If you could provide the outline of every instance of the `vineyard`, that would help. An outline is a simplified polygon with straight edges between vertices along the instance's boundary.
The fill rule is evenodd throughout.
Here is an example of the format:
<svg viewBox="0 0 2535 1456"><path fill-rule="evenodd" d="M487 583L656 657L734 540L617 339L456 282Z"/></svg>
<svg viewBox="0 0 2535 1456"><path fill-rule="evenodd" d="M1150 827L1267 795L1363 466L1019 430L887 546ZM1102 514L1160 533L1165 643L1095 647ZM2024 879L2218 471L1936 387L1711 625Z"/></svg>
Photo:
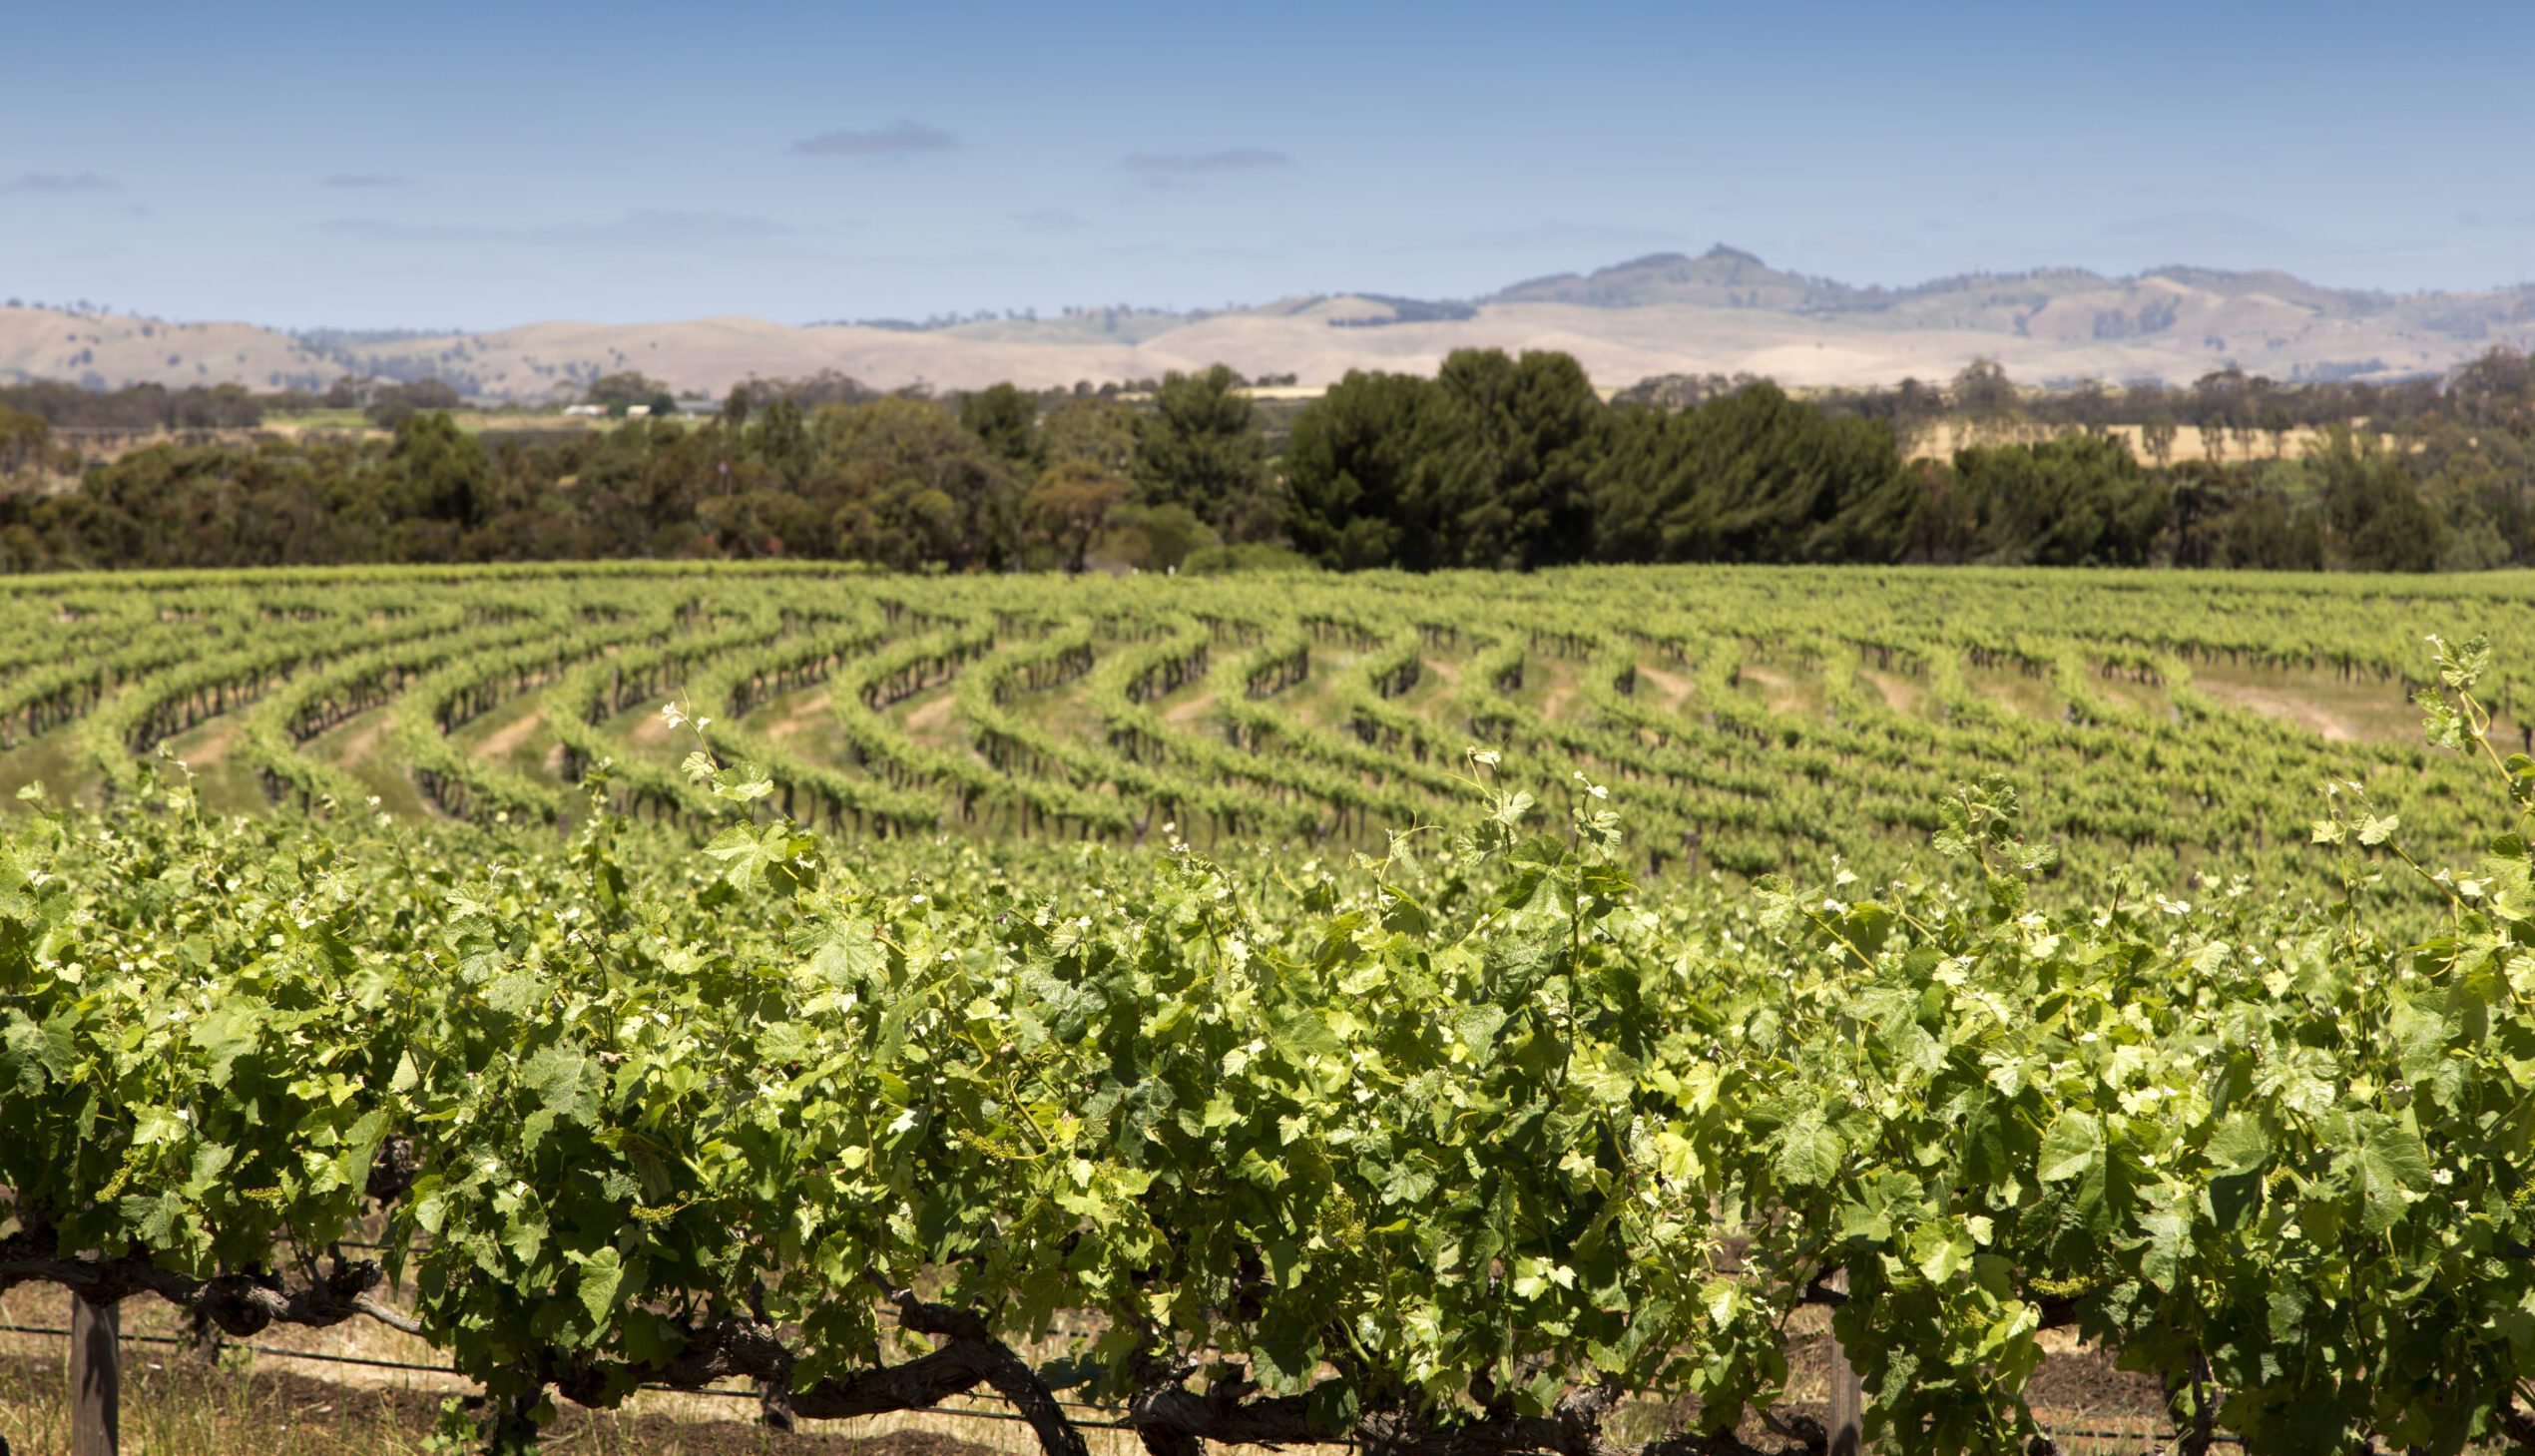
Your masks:
<svg viewBox="0 0 2535 1456"><path fill-rule="evenodd" d="M368 1318L423 1337L486 1396L444 1416L450 1438L524 1450L565 1403L750 1381L783 1422L927 1408L968 1391L998 1397L1052 1456L1083 1456L1087 1423L1122 1425L1158 1456L1220 1443L1354 1446L1407 1456L1821 1450L1822 1420L1786 1404L1791 1326L1820 1310L1864 1382L1866 1436L1891 1451L2020 1450L2044 1435L2026 1394L2048 1341L2072 1335L2157 1381L2183 1450L2535 1447L2535 1204L2523 1172L2535 1126L2535 894L2523 832L2535 782L2515 700L2535 669L2535 589L2517 580L1618 568L1516 576L893 577L817 568L629 564L571 568L0 580L0 1287L38 1281L104 1305L148 1295L233 1336Z"/></svg>
<svg viewBox="0 0 2535 1456"><path fill-rule="evenodd" d="M1158 845L1167 823L1194 844L1379 849L1391 828L1449 821L1466 801L1464 749L1501 749L1503 780L1563 807L1585 771L1628 823L1631 870L1656 880L1821 870L1834 855L1871 877L1927 863L1936 787L2006 770L2028 789L2033 832L2062 850L2061 879L2090 888L2119 865L2171 884L2248 874L2264 893L2325 891L2338 882L2305 846L2319 785L2328 775L2400 785L2412 828L2454 841L2472 821L2471 768L2422 744L2408 700L2424 680L2422 633L2453 621L2487 622L2516 673L2535 673L2535 592L2470 580L2391 589L2379 579L2173 579L2055 573L1597 570L1527 576L1165 579L920 578L641 566L563 571L169 575L138 591L129 579L34 578L0 587L0 788L42 779L60 801L128 793L161 749L189 762L213 810L366 803L412 818L563 825L578 811L586 768L607 761L617 812L707 829L723 810L679 768L694 743L659 720L663 706L682 704L719 757L760 765L788 816L842 836ZM2326 711L2282 716L2298 680L2322 685ZM2513 678L2492 691L2502 738L2518 738Z"/></svg>

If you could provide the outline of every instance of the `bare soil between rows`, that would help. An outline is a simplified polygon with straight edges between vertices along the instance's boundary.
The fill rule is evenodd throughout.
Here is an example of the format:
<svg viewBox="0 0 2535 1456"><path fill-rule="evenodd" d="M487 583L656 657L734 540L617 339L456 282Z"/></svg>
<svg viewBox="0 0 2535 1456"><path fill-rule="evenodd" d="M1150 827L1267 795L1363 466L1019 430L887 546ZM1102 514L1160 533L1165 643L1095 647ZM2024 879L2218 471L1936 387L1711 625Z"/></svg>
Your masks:
<svg viewBox="0 0 2535 1456"><path fill-rule="evenodd" d="M125 1431L152 1424L152 1405L214 1410L221 1425L235 1426L238 1449L273 1448L272 1438L288 1429L294 1447L338 1443L346 1450L373 1449L382 1438L410 1437L416 1443L433 1432L444 1392L396 1385L340 1383L260 1365L249 1371L217 1369L181 1357L136 1359L128 1349L122 1380ZM605 1429L602 1445L615 1451L674 1452L682 1456L759 1456L772 1448L800 1456L1000 1456L988 1448L935 1431L902 1428L865 1436L818 1433L776 1434L755 1420L755 1402L734 1400L744 1419L698 1420L657 1413L593 1412L563 1403L557 1421L540 1432L546 1445L563 1446ZM64 1361L24 1355L0 1355L0 1412L26 1397L34 1407L63 1401ZM30 1442L22 1456L44 1456L44 1446ZM36 1426L60 1428L59 1414Z"/></svg>

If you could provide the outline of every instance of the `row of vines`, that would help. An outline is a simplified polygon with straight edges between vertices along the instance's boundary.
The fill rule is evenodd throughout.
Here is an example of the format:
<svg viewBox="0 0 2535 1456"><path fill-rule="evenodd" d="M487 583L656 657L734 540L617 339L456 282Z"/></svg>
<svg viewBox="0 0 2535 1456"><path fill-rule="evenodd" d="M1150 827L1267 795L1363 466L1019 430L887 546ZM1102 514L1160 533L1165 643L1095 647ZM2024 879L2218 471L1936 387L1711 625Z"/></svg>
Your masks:
<svg viewBox="0 0 2535 1456"><path fill-rule="evenodd" d="M2511 622L2509 598L2390 601L2346 584L2053 591L2014 575L1591 573L1488 581L1011 583L613 569L344 579L215 577L12 589L0 718L89 776L26 792L0 843L0 1281L171 1301L233 1331L377 1318L424 1336L492 1397L471 1438L525 1450L554 1406L747 1377L803 1419L920 1408L973 1388L1000 1394L1055 1456L1082 1453L1079 1399L1173 1456L1211 1441L1610 1456L1659 1413L1648 1456L1819 1445L1820 1427L1785 1409L1789 1320L1821 1307L1868 1388L1868 1435L1896 1451L2019 1450L2039 1433L2023 1394L2052 1330L2100 1343L2164 1382L2183 1440L2282 1451L2535 1441L2518 1392L2535 1350L2535 1051L2526 819L2535 764L2512 754L2490 645L2423 647L2423 616ZM2195 695L2191 668L2249 658L2430 695L2427 741L2337 744ZM214 813L172 746L225 719L270 809ZM535 703L565 764L533 773L469 749L468 722ZM375 778L312 749L373 719L425 812L378 812ZM2052 711L1977 686L2005 672Z"/></svg>

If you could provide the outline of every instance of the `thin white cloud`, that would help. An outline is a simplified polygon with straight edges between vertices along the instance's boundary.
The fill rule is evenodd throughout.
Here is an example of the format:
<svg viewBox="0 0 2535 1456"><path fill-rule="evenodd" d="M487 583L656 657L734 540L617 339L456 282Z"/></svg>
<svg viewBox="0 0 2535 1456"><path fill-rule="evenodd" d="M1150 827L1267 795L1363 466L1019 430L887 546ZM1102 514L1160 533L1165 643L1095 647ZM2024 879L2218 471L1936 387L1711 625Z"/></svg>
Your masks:
<svg viewBox="0 0 2535 1456"><path fill-rule="evenodd" d="M0 184L0 193L27 195L68 195L117 191L120 184L94 173L63 174L53 173L26 173Z"/></svg>
<svg viewBox="0 0 2535 1456"><path fill-rule="evenodd" d="M361 242L396 244L504 244L670 250L723 247L766 242L792 234L794 228L772 220L733 214L642 209L616 219L513 228L443 223L417 223L369 218L340 218L313 225L320 231Z"/></svg>
<svg viewBox="0 0 2535 1456"><path fill-rule="evenodd" d="M1292 159L1282 152L1253 147L1239 147L1200 153L1134 153L1124 158L1121 165L1128 171L1149 176L1175 177L1199 174L1258 170L1290 165Z"/></svg>
<svg viewBox="0 0 2535 1456"><path fill-rule="evenodd" d="M959 138L944 130L903 118L875 130L835 130L795 142L790 150L799 154L817 156L905 157L910 155L951 150L959 146Z"/></svg>
<svg viewBox="0 0 2535 1456"><path fill-rule="evenodd" d="M1070 210L1060 207L1049 207L1016 212L1009 215L1012 221L1025 229L1036 232L1071 231L1085 226L1085 220Z"/></svg>
<svg viewBox="0 0 2535 1456"><path fill-rule="evenodd" d="M499 241L504 235L503 230L460 225L415 223L369 218L335 218L309 225L317 231L362 242L379 243L462 243Z"/></svg>

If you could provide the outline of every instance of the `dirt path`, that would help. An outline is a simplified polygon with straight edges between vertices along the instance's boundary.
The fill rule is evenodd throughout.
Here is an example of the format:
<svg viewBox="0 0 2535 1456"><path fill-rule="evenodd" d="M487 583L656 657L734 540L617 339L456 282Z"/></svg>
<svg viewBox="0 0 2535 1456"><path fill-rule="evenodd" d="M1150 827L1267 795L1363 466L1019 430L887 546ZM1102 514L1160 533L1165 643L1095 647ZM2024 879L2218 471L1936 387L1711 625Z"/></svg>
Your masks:
<svg viewBox="0 0 2535 1456"><path fill-rule="evenodd" d="M1187 728L1199 723L1215 706L1217 699L1214 694L1202 694L1170 709L1164 715L1165 722L1176 728Z"/></svg>
<svg viewBox="0 0 2535 1456"><path fill-rule="evenodd" d="M954 693L945 691L941 695L911 711L905 719L905 729L910 738L939 745L948 741L952 735L950 727L956 706Z"/></svg>
<svg viewBox="0 0 2535 1456"><path fill-rule="evenodd" d="M1888 707L1898 714L1915 715L1926 691L1921 685L1883 673L1861 670L1858 676L1876 689Z"/></svg>
<svg viewBox="0 0 2535 1456"><path fill-rule="evenodd" d="M215 717L171 740L171 747L189 767L203 768L221 763L237 742L242 728L236 714Z"/></svg>
<svg viewBox="0 0 2535 1456"><path fill-rule="evenodd" d="M2213 699L2302 727L2328 741L2345 742L2358 740L2362 735L2351 723L2328 713L2313 704L2282 693L2264 688L2199 680L2194 685Z"/></svg>
<svg viewBox="0 0 2535 1456"><path fill-rule="evenodd" d="M510 724L488 734L478 742L476 752L479 757L505 757L513 753L545 724L545 710L540 706Z"/></svg>
<svg viewBox="0 0 2535 1456"><path fill-rule="evenodd" d="M801 696L790 705L781 717L768 724L765 729L767 735L779 741L796 738L809 731L829 716L828 699L824 689Z"/></svg>
<svg viewBox="0 0 2535 1456"><path fill-rule="evenodd" d="M1687 677L1663 670L1649 668L1641 664L1636 671L1640 684L1654 687L1662 694L1662 705L1665 711L1678 713L1688 701L1694 690L1693 682Z"/></svg>
<svg viewBox="0 0 2535 1456"><path fill-rule="evenodd" d="M1747 664L1742 666L1740 676L1746 682L1760 685L1766 705L1773 713L1783 714L1794 711L1801 706L1793 680L1772 669Z"/></svg>
<svg viewBox="0 0 2535 1456"><path fill-rule="evenodd" d="M648 747L666 744L676 735L691 730L681 728L673 728L665 718L656 712L648 715L632 728L627 734L628 740L635 744Z"/></svg>
<svg viewBox="0 0 2535 1456"><path fill-rule="evenodd" d="M336 763L346 765L373 760L379 757L379 747L390 727L387 714L382 711L374 711L363 716L369 719L347 733L335 737L330 746Z"/></svg>

